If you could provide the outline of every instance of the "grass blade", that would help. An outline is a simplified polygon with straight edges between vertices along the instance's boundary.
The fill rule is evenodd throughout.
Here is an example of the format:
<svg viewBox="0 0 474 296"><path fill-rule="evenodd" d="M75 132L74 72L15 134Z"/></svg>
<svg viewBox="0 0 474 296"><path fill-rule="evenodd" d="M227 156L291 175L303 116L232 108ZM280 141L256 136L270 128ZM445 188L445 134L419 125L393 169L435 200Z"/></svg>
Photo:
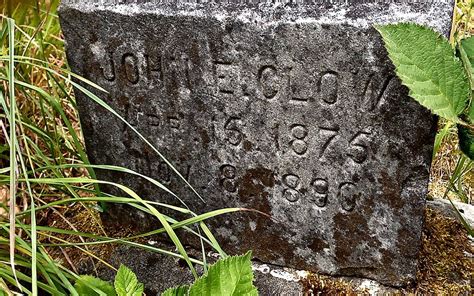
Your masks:
<svg viewBox="0 0 474 296"><path fill-rule="evenodd" d="M16 110L15 91L14 64L14 33L15 23L13 19L7 18L8 34L9 55L8 68L8 86L9 92L8 96L10 104L9 117L10 158L10 201L9 214L10 226L9 230L10 248L9 247L10 255L10 263L14 277L22 292L21 286L18 280L15 265L15 236L16 232L15 223L16 193L17 179L16 146L16 121L15 108Z"/></svg>

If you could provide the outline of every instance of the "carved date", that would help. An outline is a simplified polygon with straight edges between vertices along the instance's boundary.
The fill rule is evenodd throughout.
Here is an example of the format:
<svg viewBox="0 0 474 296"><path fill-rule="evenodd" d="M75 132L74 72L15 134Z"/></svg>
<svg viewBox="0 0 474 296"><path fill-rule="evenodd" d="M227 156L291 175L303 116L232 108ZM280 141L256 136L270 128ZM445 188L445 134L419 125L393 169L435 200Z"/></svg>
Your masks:
<svg viewBox="0 0 474 296"><path fill-rule="evenodd" d="M344 183L342 183L339 187L338 199L340 200L342 208L347 211L353 211L356 205L356 202L359 198L359 193L357 192L355 184L348 182Z"/></svg>
<svg viewBox="0 0 474 296"><path fill-rule="evenodd" d="M322 158L326 150L330 145L332 142L338 136L339 130L339 126L334 126L336 127L319 127L320 138L323 140L323 143L320 150L319 157Z"/></svg>
<svg viewBox="0 0 474 296"><path fill-rule="evenodd" d="M294 202L298 201L300 197L300 193L298 190L300 183L300 179L297 175L293 174L287 174L283 176L283 184L287 186L285 187L288 187L283 190L283 196L290 202Z"/></svg>
<svg viewBox="0 0 474 296"><path fill-rule="evenodd" d="M303 155L307 152L308 146L307 141L306 143L306 138L308 134L308 130L306 126L304 125L299 124L295 124L291 126L291 135L293 139L290 142L290 147L291 145L293 151L298 155Z"/></svg>
<svg viewBox="0 0 474 296"><path fill-rule="evenodd" d="M231 145L236 146L237 146L242 142L243 138L243 133L240 128L241 123L241 119L237 117L231 117L225 122L224 127L224 129L226 133L226 139Z"/></svg>
<svg viewBox="0 0 474 296"><path fill-rule="evenodd" d="M323 207L327 205L328 197L329 185L327 180L322 178L316 178L311 182L309 192L309 197L310 201L311 201L319 207Z"/></svg>
<svg viewBox="0 0 474 296"><path fill-rule="evenodd" d="M286 200L293 203L303 198L304 201L306 199L310 202L320 208L326 207L329 201L330 191L330 186L329 181L325 178L316 177L308 184L302 184L301 179L298 175L291 173L282 176L282 183L284 186L282 194ZM357 202L360 198L361 193L357 189L356 185L351 182L341 182L334 192L337 192L337 198L342 209L346 211L352 211L356 206Z"/></svg>
<svg viewBox="0 0 474 296"><path fill-rule="evenodd" d="M355 162L360 164L362 163L367 159L368 155L368 147L366 143L367 141L368 136L370 136L370 132L363 131L360 131L350 140L349 144L348 153L347 155Z"/></svg>
<svg viewBox="0 0 474 296"><path fill-rule="evenodd" d="M226 191L231 192L231 193L236 192L237 187L235 177L236 179L236 169L233 165L227 164L225 164L220 167L220 184Z"/></svg>

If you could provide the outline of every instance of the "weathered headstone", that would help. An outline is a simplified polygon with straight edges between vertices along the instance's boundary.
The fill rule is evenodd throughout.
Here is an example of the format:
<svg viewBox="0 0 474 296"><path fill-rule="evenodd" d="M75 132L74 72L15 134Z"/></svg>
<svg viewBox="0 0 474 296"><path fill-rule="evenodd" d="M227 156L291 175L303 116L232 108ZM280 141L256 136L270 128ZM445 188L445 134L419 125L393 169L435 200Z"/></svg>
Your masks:
<svg viewBox="0 0 474 296"><path fill-rule="evenodd" d="M68 60L73 70L105 88L109 94L94 91L133 125L163 153L205 199L206 203L200 201L151 149L118 119L80 93L76 93L89 156L94 163L125 166L161 181L180 196L196 213L226 207L253 208L272 215L272 219L256 214L232 214L213 219L209 223L226 250L241 253L251 248L256 258L269 263L331 274L368 277L393 285L403 285L415 279L435 125L433 117L412 99L396 77L381 40L372 24L411 21L429 25L445 35L449 30L453 1L407 3L395 1L383 4L378 1L304 1L246 1L251 3L185 1L169 4L158 1L103 1L99 2L62 0L61 20L67 43ZM175 199L143 180L101 170L99 177L128 185L148 199L177 203ZM157 227L156 221L129 209L113 207L109 213L117 219L149 227Z"/></svg>

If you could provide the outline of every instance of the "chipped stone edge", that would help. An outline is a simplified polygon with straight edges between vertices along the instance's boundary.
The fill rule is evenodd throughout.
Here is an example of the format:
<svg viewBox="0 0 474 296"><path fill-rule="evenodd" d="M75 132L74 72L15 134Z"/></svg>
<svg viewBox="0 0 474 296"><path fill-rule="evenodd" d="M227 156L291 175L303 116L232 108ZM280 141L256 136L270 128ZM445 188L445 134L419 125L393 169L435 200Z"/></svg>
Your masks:
<svg viewBox="0 0 474 296"><path fill-rule="evenodd" d="M448 199L435 198L434 200L428 200L425 207L435 210L439 211L446 217L455 219L461 222L459 217L452 205ZM452 201L454 205L457 209L462 217L473 229L474 227L474 205L468 204L462 202L456 201Z"/></svg>
<svg viewBox="0 0 474 296"><path fill-rule="evenodd" d="M276 266L252 261L252 270L266 275L269 275L280 280L288 282L298 282L302 284L308 277L314 273L308 271ZM370 295L380 295L380 293L388 293L397 291L396 288L390 287L371 279L354 277L343 277L328 276L328 279L338 281L336 280L341 280L352 285L355 291L359 293L367 293Z"/></svg>
<svg viewBox="0 0 474 296"><path fill-rule="evenodd" d="M447 7L454 7L454 1L446 0L439 3L432 3L428 9L423 8L421 12L416 10L414 4L402 3L389 3L388 9L384 10L377 9L379 4L373 3L367 3L355 5L347 4L340 4L327 10L319 16L311 17L299 15L298 12L285 7L280 2L272 5L261 4L259 8L241 8L235 11L230 11L213 7L205 9L197 4L188 3L182 4L177 8L172 8L163 6L159 7L155 4L150 3L138 4L121 4L113 5L100 3L73 1L63 1L59 10L74 9L87 13L91 12L104 11L131 16L143 14L157 14L165 16L187 16L203 18L211 18L222 22L229 19L234 19L246 23L254 23L262 27L276 26L282 23L288 23L303 24L307 23L318 24L349 25L361 28L368 28L375 24L384 24L402 22L413 22L431 27L445 36L449 35L450 26L447 25L451 20L452 8L448 16L438 17L446 13ZM356 18L349 16L357 9L363 9L370 12L362 17ZM283 18L276 20L273 13L277 11L283 12Z"/></svg>

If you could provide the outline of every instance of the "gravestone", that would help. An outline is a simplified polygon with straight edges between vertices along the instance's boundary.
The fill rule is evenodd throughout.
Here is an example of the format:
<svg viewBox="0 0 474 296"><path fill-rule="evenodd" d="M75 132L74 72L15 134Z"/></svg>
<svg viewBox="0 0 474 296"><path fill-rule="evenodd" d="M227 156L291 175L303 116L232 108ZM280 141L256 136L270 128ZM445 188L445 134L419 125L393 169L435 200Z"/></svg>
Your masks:
<svg viewBox="0 0 474 296"><path fill-rule="evenodd" d="M436 120L427 111L408 96L408 92L395 75L380 37L372 25L411 21L428 25L445 35L449 31L453 1L407 3L400 1L279 1L249 1L245 4L223 1L119 1L81 1L63 0L60 12L62 26L67 42L67 54L71 69L103 87L108 93L91 89L139 131L164 155L203 198L203 203L166 164L120 120L76 90L77 101L89 157L93 163L124 166L161 181L198 213L225 207L252 208L271 215L271 219L261 214L245 212L221 216L207 221L226 251L239 254L251 249L257 259L268 263L336 275L368 277L390 285L404 285L415 279ZM98 177L127 185L149 200L180 204L175 198L142 179L108 171L97 171ZM156 221L127 207L114 206L108 211L109 219L146 228L160 227ZM199 246L194 236L182 236L188 244Z"/></svg>

